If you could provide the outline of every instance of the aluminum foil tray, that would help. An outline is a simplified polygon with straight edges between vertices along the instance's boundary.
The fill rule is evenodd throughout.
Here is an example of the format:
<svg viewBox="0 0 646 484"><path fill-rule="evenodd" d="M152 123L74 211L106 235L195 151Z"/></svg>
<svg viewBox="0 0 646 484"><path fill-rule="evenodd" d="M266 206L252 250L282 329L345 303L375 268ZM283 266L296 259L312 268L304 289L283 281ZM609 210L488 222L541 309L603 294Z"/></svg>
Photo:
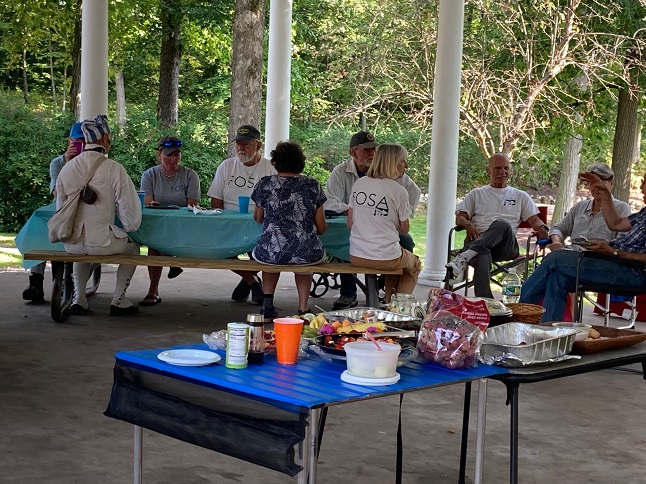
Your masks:
<svg viewBox="0 0 646 484"><path fill-rule="evenodd" d="M351 318L359 321L363 320L362 313L367 310L374 310L379 321L384 322L387 326L391 326L398 329L419 329L422 323L421 319L410 315L367 307L356 307L351 309L339 310L334 310L324 313L324 316L340 316L346 318Z"/></svg>
<svg viewBox="0 0 646 484"><path fill-rule="evenodd" d="M504 366L522 366L553 361L570 353L572 349L576 333L576 329L544 327L531 324L513 322L493 327L487 329L480 351L480 359L486 363Z"/></svg>

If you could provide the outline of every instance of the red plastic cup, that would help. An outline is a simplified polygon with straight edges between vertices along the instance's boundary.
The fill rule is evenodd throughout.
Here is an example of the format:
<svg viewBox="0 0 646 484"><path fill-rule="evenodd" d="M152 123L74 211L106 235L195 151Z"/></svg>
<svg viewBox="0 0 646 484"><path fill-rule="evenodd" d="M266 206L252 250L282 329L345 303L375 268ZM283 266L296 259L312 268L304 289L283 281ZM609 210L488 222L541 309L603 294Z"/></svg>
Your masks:
<svg viewBox="0 0 646 484"><path fill-rule="evenodd" d="M299 349L303 325L303 320L294 318L277 318L273 320L276 344L277 359L278 363L285 364L293 364L297 363Z"/></svg>

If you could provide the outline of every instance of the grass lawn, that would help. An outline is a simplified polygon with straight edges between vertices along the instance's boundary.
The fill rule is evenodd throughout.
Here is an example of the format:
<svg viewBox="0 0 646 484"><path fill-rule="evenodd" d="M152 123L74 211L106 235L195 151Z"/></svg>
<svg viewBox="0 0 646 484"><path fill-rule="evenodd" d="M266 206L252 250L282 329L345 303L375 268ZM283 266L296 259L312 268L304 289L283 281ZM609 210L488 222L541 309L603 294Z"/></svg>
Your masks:
<svg viewBox="0 0 646 484"><path fill-rule="evenodd" d="M424 215L418 215L410 220L410 233L415 243L414 254L419 256L423 260L425 255L426 241L426 230L427 220ZM455 232L454 243L455 247L461 247L463 246L466 233L465 231ZM445 236L448 237L448 232Z"/></svg>
<svg viewBox="0 0 646 484"><path fill-rule="evenodd" d="M17 269L22 267L22 258L16 249L14 240L15 238L15 234L0 233L0 269Z"/></svg>

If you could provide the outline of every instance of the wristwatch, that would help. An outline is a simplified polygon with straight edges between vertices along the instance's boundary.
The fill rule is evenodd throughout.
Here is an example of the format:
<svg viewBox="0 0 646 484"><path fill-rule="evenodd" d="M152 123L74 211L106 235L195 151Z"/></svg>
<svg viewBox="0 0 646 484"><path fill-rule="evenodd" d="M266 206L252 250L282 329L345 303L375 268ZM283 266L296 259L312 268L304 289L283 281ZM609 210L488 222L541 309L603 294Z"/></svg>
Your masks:
<svg viewBox="0 0 646 484"><path fill-rule="evenodd" d="M617 257L619 257L619 251L620 250L616 249L613 251L613 255Z"/></svg>
<svg viewBox="0 0 646 484"><path fill-rule="evenodd" d="M549 233L550 227L545 224L543 224L539 229L539 230L543 228L545 228Z"/></svg>

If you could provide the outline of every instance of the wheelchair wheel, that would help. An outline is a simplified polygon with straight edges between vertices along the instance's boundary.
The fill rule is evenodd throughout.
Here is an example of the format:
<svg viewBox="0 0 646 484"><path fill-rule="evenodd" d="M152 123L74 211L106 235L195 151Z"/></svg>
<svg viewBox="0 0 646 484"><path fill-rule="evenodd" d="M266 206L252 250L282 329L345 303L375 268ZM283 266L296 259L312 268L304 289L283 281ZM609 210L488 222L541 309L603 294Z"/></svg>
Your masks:
<svg viewBox="0 0 646 484"><path fill-rule="evenodd" d="M51 301L51 315L55 322L62 322L69 316L69 307L71 306L73 289L72 272L72 263L67 263L56 261L52 261L52 275L53 279Z"/></svg>
<svg viewBox="0 0 646 484"><path fill-rule="evenodd" d="M319 298L326 294L330 286L328 280L329 274L313 273L312 286L310 293L310 297Z"/></svg>

